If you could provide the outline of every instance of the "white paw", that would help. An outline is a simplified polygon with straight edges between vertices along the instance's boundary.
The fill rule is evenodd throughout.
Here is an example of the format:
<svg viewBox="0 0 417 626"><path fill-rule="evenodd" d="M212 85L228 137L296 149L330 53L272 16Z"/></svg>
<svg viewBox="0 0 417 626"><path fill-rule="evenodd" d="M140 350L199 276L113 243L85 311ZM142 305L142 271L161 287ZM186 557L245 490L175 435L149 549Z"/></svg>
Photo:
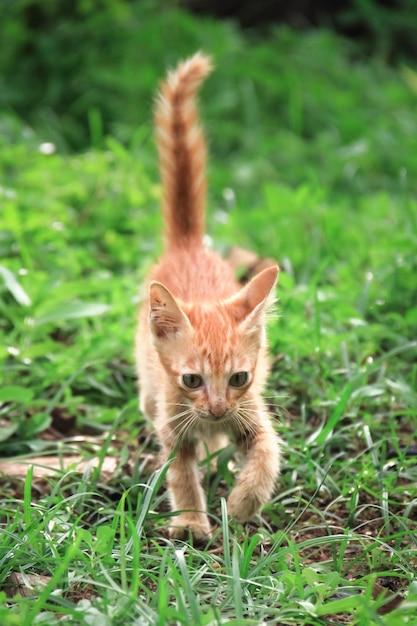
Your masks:
<svg viewBox="0 0 417 626"><path fill-rule="evenodd" d="M198 541L207 541L211 536L211 530L208 518L204 515L179 514L179 516L173 519L169 531L170 538L187 540L191 532L194 539Z"/></svg>
<svg viewBox="0 0 417 626"><path fill-rule="evenodd" d="M233 489L228 500L228 512L231 517L242 523L248 521L253 518L263 504L255 494L249 494L238 488Z"/></svg>

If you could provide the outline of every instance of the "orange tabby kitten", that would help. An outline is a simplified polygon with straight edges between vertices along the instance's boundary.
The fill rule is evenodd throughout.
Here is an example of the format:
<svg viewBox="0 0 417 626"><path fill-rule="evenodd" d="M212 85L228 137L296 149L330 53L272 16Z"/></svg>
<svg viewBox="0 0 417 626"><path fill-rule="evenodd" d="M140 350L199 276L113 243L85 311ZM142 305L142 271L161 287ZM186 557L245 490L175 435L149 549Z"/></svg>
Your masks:
<svg viewBox="0 0 417 626"><path fill-rule="evenodd" d="M165 228L165 253L149 274L149 300L140 312L136 344L136 357L140 388L141 409L154 423L165 458L172 458L167 474L172 509L178 512L170 528L171 537L186 537L190 530L196 538L210 537L210 525L206 511L206 500L200 481L198 463L202 451L212 453L224 446L229 436L243 455L245 464L228 499L228 513L239 522L247 521L271 498L279 471L280 452L278 442L262 394L268 371L265 327L267 311L272 302L279 267L268 267L241 289L228 264L204 245L206 179L205 174L206 150L203 133L198 123L195 97L200 84L211 69L210 58L198 53L170 72L157 97L155 109L156 132L163 189L163 212Z"/></svg>

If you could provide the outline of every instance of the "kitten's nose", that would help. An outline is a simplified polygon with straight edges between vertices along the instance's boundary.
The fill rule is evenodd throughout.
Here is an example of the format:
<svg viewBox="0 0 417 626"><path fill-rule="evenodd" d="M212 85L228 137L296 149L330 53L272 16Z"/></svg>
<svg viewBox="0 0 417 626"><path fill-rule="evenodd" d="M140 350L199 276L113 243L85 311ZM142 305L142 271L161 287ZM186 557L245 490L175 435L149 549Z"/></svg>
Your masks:
<svg viewBox="0 0 417 626"><path fill-rule="evenodd" d="M218 418L222 417L225 413L226 412L226 408L225 403L221 401L216 402L209 405L209 410L210 414L217 418Z"/></svg>

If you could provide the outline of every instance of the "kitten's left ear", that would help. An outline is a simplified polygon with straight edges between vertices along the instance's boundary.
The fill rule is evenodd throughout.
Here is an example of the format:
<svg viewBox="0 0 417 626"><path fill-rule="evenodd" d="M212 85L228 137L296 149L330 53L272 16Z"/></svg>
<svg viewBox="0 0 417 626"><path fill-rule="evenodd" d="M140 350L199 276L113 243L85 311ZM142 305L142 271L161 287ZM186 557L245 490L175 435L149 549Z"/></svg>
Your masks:
<svg viewBox="0 0 417 626"><path fill-rule="evenodd" d="M150 315L150 324L152 332L155 338L160 339L171 339L177 336L183 331L189 330L191 327L189 320L175 299L166 287L161 283L154 281L150 284L149 293Z"/></svg>
<svg viewBox="0 0 417 626"><path fill-rule="evenodd" d="M242 289L240 293L245 299L245 303L250 310L254 310L261 305L262 308L267 308L275 302L274 288L277 282L279 270L278 264L265 269L253 277L249 283Z"/></svg>
<svg viewBox="0 0 417 626"><path fill-rule="evenodd" d="M234 315L237 322L244 323L253 324L264 318L263 315L273 303L275 299L274 292L274 288L277 280L279 269L277 265L274 265L265 269L253 277L250 282L246 285L234 296L229 301Z"/></svg>

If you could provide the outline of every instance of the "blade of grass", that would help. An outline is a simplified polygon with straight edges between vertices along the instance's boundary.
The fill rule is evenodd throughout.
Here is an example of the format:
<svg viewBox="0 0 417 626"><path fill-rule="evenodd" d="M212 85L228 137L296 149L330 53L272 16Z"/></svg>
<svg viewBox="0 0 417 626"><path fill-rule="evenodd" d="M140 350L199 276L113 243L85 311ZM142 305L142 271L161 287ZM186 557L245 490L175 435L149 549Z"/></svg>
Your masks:
<svg viewBox="0 0 417 626"><path fill-rule="evenodd" d="M184 553L182 550L176 550L175 553L176 560L181 574L182 587L190 609L191 622L197 626L201 626L202 623L201 618L201 613L197 597L192 587L187 567L185 562Z"/></svg>
<svg viewBox="0 0 417 626"><path fill-rule="evenodd" d="M26 619L26 626L32 626L36 617L43 609L53 591L58 587L61 580L68 571L69 566L78 554L81 541L81 535L76 534L73 543L68 545L68 547L61 561L57 563L57 566L50 580L40 594L38 598L34 603L32 608L29 612Z"/></svg>
<svg viewBox="0 0 417 626"><path fill-rule="evenodd" d="M32 524L32 492L33 470L33 465L30 465L27 471L25 479L24 488L24 520L26 528L29 529Z"/></svg>

